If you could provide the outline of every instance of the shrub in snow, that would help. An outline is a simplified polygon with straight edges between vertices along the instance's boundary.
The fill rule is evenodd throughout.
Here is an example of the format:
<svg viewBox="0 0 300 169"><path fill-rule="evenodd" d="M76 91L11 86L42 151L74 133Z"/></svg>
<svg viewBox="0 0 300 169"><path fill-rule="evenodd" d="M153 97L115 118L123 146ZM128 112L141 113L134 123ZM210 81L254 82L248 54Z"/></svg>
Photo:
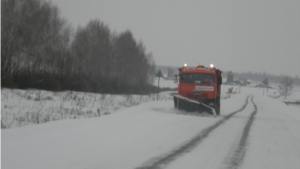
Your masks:
<svg viewBox="0 0 300 169"><path fill-rule="evenodd" d="M1 92L1 128L5 128L18 127L30 124L36 124L59 120L98 117L102 115L107 115L123 108L137 105L141 103L156 100L156 94L146 95L121 95L99 94L80 92L69 91L61 92L54 92L39 90L35 90L31 89L27 90L11 89L7 89L3 88ZM169 94L169 92L164 92L159 94L159 100L169 100L173 99Z"/></svg>

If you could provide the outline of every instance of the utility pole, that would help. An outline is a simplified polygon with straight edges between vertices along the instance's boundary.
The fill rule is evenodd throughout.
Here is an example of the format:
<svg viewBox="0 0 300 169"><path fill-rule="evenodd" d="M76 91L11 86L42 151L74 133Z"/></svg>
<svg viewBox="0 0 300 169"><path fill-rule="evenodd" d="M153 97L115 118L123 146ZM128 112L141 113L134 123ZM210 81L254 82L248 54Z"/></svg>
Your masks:
<svg viewBox="0 0 300 169"><path fill-rule="evenodd" d="M159 89L160 78L159 76L158 79L158 87ZM158 92L157 94L157 101L158 99Z"/></svg>
<svg viewBox="0 0 300 169"><path fill-rule="evenodd" d="M163 75L161 71L162 70L158 70L158 71L155 76L156 77L158 77L158 87L159 89L160 77L163 77ZM159 91L158 93L157 91L157 101L158 99Z"/></svg>
<svg viewBox="0 0 300 169"><path fill-rule="evenodd" d="M287 89L288 91L287 87L288 89L288 84L286 84L285 96L285 100L287 95Z"/></svg>

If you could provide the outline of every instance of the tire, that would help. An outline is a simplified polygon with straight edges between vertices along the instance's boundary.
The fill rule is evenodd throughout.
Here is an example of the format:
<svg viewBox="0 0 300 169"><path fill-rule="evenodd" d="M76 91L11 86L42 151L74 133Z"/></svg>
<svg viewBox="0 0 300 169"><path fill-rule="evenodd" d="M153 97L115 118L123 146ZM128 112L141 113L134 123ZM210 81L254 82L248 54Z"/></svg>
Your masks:
<svg viewBox="0 0 300 169"><path fill-rule="evenodd" d="M220 97L218 97L216 101L216 110L215 108L216 112L216 115L220 115Z"/></svg>
<svg viewBox="0 0 300 169"><path fill-rule="evenodd" d="M177 108L181 110L184 108L184 104L183 100L179 99L178 100L176 99L177 104Z"/></svg>
<svg viewBox="0 0 300 169"><path fill-rule="evenodd" d="M216 111L216 115L220 115L220 105L217 105Z"/></svg>

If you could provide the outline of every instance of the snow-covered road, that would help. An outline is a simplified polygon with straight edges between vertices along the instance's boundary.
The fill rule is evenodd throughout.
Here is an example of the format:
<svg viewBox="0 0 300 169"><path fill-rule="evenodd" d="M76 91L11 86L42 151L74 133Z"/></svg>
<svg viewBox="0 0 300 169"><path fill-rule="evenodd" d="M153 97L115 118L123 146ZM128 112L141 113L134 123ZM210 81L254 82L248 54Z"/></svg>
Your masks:
<svg viewBox="0 0 300 169"><path fill-rule="evenodd" d="M52 122L36 125L29 125L24 127L2 130L1 167L5 169L16 169L20 168L37 169L51 169L55 168L68 169L92 169L96 168L111 169L155 168L187 168L191 169L196 168L270 168L274 169L278 168L299 168L300 163L300 110L296 107L288 107L281 101L262 95L261 89L244 87L241 94L237 94L221 102L221 115L216 118L212 117L201 116L196 112L187 113L173 108L173 101L154 101L141 104L137 106L120 110L110 115L89 119L65 120ZM181 152L176 152L182 147L187 146L195 137L203 137ZM216 125L220 123L204 137L203 136L209 127ZM248 131L245 128L249 121L250 117L254 117ZM165 162L158 162L170 155L174 155ZM244 109L230 116L234 112L241 109L245 105ZM257 107L257 112L253 115L255 111L254 102ZM242 141L244 135L248 136ZM250 102L252 97L254 103ZM245 103L248 97L248 104Z"/></svg>

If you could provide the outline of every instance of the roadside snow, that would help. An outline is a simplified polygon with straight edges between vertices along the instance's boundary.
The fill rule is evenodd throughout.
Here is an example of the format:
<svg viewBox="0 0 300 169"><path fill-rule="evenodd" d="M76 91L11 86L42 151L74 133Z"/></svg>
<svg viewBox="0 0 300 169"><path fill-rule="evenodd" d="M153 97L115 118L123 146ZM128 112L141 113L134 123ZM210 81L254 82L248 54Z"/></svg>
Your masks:
<svg viewBox="0 0 300 169"><path fill-rule="evenodd" d="M225 116L238 109L245 104L246 98L251 95L258 108L247 142L244 161L240 162L240 168L300 168L300 134L298 130L300 126L300 109L296 107L289 107L278 99L274 99L262 93L262 88L242 87L240 94L226 94L230 86L223 85L222 90L222 96L221 107L221 115L216 118L201 116L196 112L189 113L175 109L172 100L168 93L160 94L161 100L153 101L135 96L114 96L106 95L105 99L101 99L102 95L83 93L66 92L53 94L43 91L2 90L1 114L6 111L4 118L11 112L14 119L18 115L32 110L42 112L52 111L56 113L64 108L69 110L76 109L85 112L93 109L94 115L101 106L107 106L100 111L102 117L54 121L41 124L28 125L21 127L14 127L1 130L1 168L6 169L16 168L45 169L61 168L80 169L106 168L113 169L126 168L130 169L139 167L152 160L172 151L192 138L206 128L214 124ZM210 134L205 140L189 153L183 155L171 163L167 168L229 168L227 160L234 155L234 151L240 139L245 124L253 110L253 106L250 102L245 110L235 115ZM102 116L105 111L110 111L110 115ZM75 115L79 117L85 117L86 114ZM115 110L112 108L118 105L122 105ZM152 95L152 100L156 100L156 95ZM64 113L58 113L61 118ZM136 100L143 100L136 104Z"/></svg>
<svg viewBox="0 0 300 169"><path fill-rule="evenodd" d="M300 126L300 109L295 107L291 107L286 105L281 101L268 98L264 97L256 97L255 99L258 106L259 111L255 119L253 127L250 134L250 145L247 152L245 162L244 168L266 168L279 169L286 168L295 169L300 167L300 134L299 130Z"/></svg>
<svg viewBox="0 0 300 169"><path fill-rule="evenodd" d="M40 90L30 90L6 89L2 89L1 94L1 127L4 128L19 127L30 124L36 124L65 119L73 119L97 117L110 114L124 108L138 105L141 103L156 100L157 96L156 94L146 95L121 95L99 94L80 92L69 91L61 92L52 92ZM168 100L172 99L168 92L159 93L159 100Z"/></svg>

